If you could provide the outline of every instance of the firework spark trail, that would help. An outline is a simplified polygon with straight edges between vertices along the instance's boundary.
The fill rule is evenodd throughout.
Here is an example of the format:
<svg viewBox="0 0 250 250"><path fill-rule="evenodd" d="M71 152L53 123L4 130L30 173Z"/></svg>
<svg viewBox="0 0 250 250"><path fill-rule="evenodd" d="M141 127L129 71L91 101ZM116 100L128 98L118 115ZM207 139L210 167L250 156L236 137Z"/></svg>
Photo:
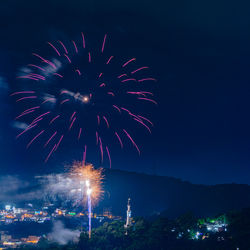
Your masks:
<svg viewBox="0 0 250 250"><path fill-rule="evenodd" d="M45 163L48 161L51 155L54 151L57 146L57 145L56 143L50 152L45 160Z"/></svg>
<svg viewBox="0 0 250 250"><path fill-rule="evenodd" d="M89 64L91 61L91 56L90 52L88 52Z"/></svg>
<svg viewBox="0 0 250 250"><path fill-rule="evenodd" d="M106 33L103 40L102 49L101 51L103 54L105 45L107 35Z"/></svg>
<svg viewBox="0 0 250 250"><path fill-rule="evenodd" d="M24 113L31 110L39 109L40 107L41 106L37 106L27 109L21 113Z"/></svg>
<svg viewBox="0 0 250 250"><path fill-rule="evenodd" d="M61 103L61 105L69 101L70 101L70 99L66 99L62 101L61 101L60 105Z"/></svg>
<svg viewBox="0 0 250 250"><path fill-rule="evenodd" d="M86 159L87 150L87 146L85 144L84 148L83 157L83 165L85 165Z"/></svg>
<svg viewBox="0 0 250 250"><path fill-rule="evenodd" d="M48 102L53 101L56 99L54 98L45 98L47 99L42 102L42 104L44 104Z"/></svg>
<svg viewBox="0 0 250 250"><path fill-rule="evenodd" d="M16 78L18 78L23 79L21 78L25 79L29 79L37 81L39 81L39 79L29 76L20 76Z"/></svg>
<svg viewBox="0 0 250 250"><path fill-rule="evenodd" d="M26 129L17 135L16 138L17 139L22 135L28 131L38 125L36 124L32 124L34 125L29 125Z"/></svg>
<svg viewBox="0 0 250 250"><path fill-rule="evenodd" d="M57 133L57 131L55 132L54 133L48 140L45 144L44 147L45 148L55 136Z"/></svg>
<svg viewBox="0 0 250 250"><path fill-rule="evenodd" d="M42 81L46 80L44 76L37 74L35 74L31 73L26 76L31 77L35 79L44 80Z"/></svg>
<svg viewBox="0 0 250 250"><path fill-rule="evenodd" d="M156 81L156 79L154 78L146 78L138 80L138 82L151 81Z"/></svg>
<svg viewBox="0 0 250 250"><path fill-rule="evenodd" d="M138 115L137 116L151 124L153 126L154 126L152 122L148 119L142 116Z"/></svg>
<svg viewBox="0 0 250 250"><path fill-rule="evenodd" d="M132 138L128 132L124 129L123 130L127 136L136 148L139 154L140 154L140 151L137 145Z"/></svg>
<svg viewBox="0 0 250 250"><path fill-rule="evenodd" d="M130 79L125 79L121 81L122 83L130 81L135 81L136 83L136 79L134 78L128 78Z"/></svg>
<svg viewBox="0 0 250 250"><path fill-rule="evenodd" d="M133 114L134 113L129 112L129 115L132 117L140 120L137 115Z"/></svg>
<svg viewBox="0 0 250 250"><path fill-rule="evenodd" d="M9 95L12 96L22 94L33 94L36 92L34 91L18 91L20 92L15 92Z"/></svg>
<svg viewBox="0 0 250 250"><path fill-rule="evenodd" d="M123 148L123 144L121 139L117 132L115 132L115 134L119 141L121 148Z"/></svg>
<svg viewBox="0 0 250 250"><path fill-rule="evenodd" d="M114 57L115 56L110 56L110 57L106 63L107 64L111 63L110 62Z"/></svg>
<svg viewBox="0 0 250 250"><path fill-rule="evenodd" d="M148 94L153 96L154 94L152 92L144 91L140 91L141 93Z"/></svg>
<svg viewBox="0 0 250 250"><path fill-rule="evenodd" d="M40 106L35 106L37 107L33 107L28 109L24 111L18 116L14 119L16 120L22 117L23 116L28 114L31 113L35 112L35 108L36 109L40 108Z"/></svg>
<svg viewBox="0 0 250 250"><path fill-rule="evenodd" d="M118 110L119 113L121 113L120 107L119 109L116 105L111 105L117 110Z"/></svg>
<svg viewBox="0 0 250 250"><path fill-rule="evenodd" d="M79 129L78 139L79 141L81 136L82 130L82 128Z"/></svg>
<svg viewBox="0 0 250 250"><path fill-rule="evenodd" d="M60 76L58 77L63 78L63 75L57 73L53 73L53 75Z"/></svg>
<svg viewBox="0 0 250 250"><path fill-rule="evenodd" d="M69 127L69 129L70 131L76 119L76 117L74 117Z"/></svg>
<svg viewBox="0 0 250 250"><path fill-rule="evenodd" d="M114 96L116 95L112 92L106 92L110 95Z"/></svg>
<svg viewBox="0 0 250 250"><path fill-rule="evenodd" d="M81 73L79 69L74 70L77 72L80 77L81 75Z"/></svg>
<svg viewBox="0 0 250 250"><path fill-rule="evenodd" d="M39 78L43 80L45 80L45 77L42 75L34 73L31 73L28 75L33 76Z"/></svg>
<svg viewBox="0 0 250 250"><path fill-rule="evenodd" d="M33 67L41 70L42 71L46 71L46 70L39 66L32 64L28 64L29 67Z"/></svg>
<svg viewBox="0 0 250 250"><path fill-rule="evenodd" d="M135 118L133 118L133 119L141 124L151 133L151 131L149 127L144 123L140 120Z"/></svg>
<svg viewBox="0 0 250 250"><path fill-rule="evenodd" d="M64 50L67 55L68 53L68 51L64 44L60 41L57 41L60 43Z"/></svg>
<svg viewBox="0 0 250 250"><path fill-rule="evenodd" d="M49 125L53 123L54 121L60 117L60 115L58 115L54 117L49 123Z"/></svg>
<svg viewBox="0 0 250 250"><path fill-rule="evenodd" d="M141 95L145 97L147 94L152 95L153 97L153 93L144 91L136 91L138 92L127 91L127 94Z"/></svg>
<svg viewBox="0 0 250 250"><path fill-rule="evenodd" d="M121 109L129 113L130 114L131 113L128 109L121 107Z"/></svg>
<svg viewBox="0 0 250 250"><path fill-rule="evenodd" d="M104 115L103 118L107 126L108 129L110 126L108 121L106 117Z"/></svg>
<svg viewBox="0 0 250 250"><path fill-rule="evenodd" d="M127 74L123 74L121 75L120 75L116 78L121 78L125 76L127 76Z"/></svg>
<svg viewBox="0 0 250 250"><path fill-rule="evenodd" d="M16 120L28 114L35 112L35 110L29 110L31 111L24 112L15 118L15 120Z"/></svg>
<svg viewBox="0 0 250 250"><path fill-rule="evenodd" d="M109 150L107 146L106 147L107 154L109 159L110 167L111 169L111 158Z"/></svg>
<svg viewBox="0 0 250 250"><path fill-rule="evenodd" d="M56 69L56 68L55 64L54 64L48 60L45 59L39 55L35 53L32 53L33 56L37 57L42 60L42 61L46 63L55 69Z"/></svg>
<svg viewBox="0 0 250 250"><path fill-rule="evenodd" d="M136 99L148 101L153 103L157 105L157 102L151 99L139 97Z"/></svg>
<svg viewBox="0 0 250 250"><path fill-rule="evenodd" d="M48 112L46 112L42 114L33 120L32 123L34 123L41 118L51 113L49 110Z"/></svg>
<svg viewBox="0 0 250 250"><path fill-rule="evenodd" d="M99 137L99 141L101 156L101 162L103 162L103 149L101 137Z"/></svg>
<svg viewBox="0 0 250 250"><path fill-rule="evenodd" d="M56 145L55 152L57 150L64 136L65 135L61 135L61 136L57 144Z"/></svg>
<svg viewBox="0 0 250 250"><path fill-rule="evenodd" d="M75 49L76 53L78 53L78 49L76 44L75 41L72 41L73 44Z"/></svg>
<svg viewBox="0 0 250 250"><path fill-rule="evenodd" d="M35 99L38 97L36 96L26 96L28 97L23 97L15 101L17 102L28 99Z"/></svg>
<svg viewBox="0 0 250 250"><path fill-rule="evenodd" d="M98 141L99 135L98 137L98 132L96 130L96 145L98 145Z"/></svg>
<svg viewBox="0 0 250 250"><path fill-rule="evenodd" d="M32 121L30 125L37 124L38 124L39 121L43 120L43 117L34 121Z"/></svg>
<svg viewBox="0 0 250 250"><path fill-rule="evenodd" d="M45 130L43 130L39 132L28 144L26 148L29 148L30 146L34 141L35 140L42 134L43 134Z"/></svg>
<svg viewBox="0 0 250 250"><path fill-rule="evenodd" d="M81 33L82 37L83 44L83 48L85 48L85 38L83 33Z"/></svg>
<svg viewBox="0 0 250 250"><path fill-rule="evenodd" d="M127 91L127 94L131 94L134 95L132 94L137 95L146 95L144 93L140 92L135 92Z"/></svg>
<svg viewBox="0 0 250 250"><path fill-rule="evenodd" d="M70 64L72 63L71 60L68 55L64 54L64 55L67 59Z"/></svg>
<svg viewBox="0 0 250 250"><path fill-rule="evenodd" d="M76 111L74 111L70 118L70 122L72 120L76 113Z"/></svg>
<svg viewBox="0 0 250 250"><path fill-rule="evenodd" d="M126 67L130 62L131 64L131 62L136 60L136 58L133 58L129 60L122 65L122 67Z"/></svg>
<svg viewBox="0 0 250 250"><path fill-rule="evenodd" d="M130 112L129 111L129 115L136 121L139 122L148 129L151 134L151 131L149 127L143 122L143 119L147 121L148 122L153 126L152 122L146 118L139 115L136 115Z"/></svg>
<svg viewBox="0 0 250 250"><path fill-rule="evenodd" d="M141 67L131 72L131 74L133 74L144 69L148 69L148 67Z"/></svg>
<svg viewBox="0 0 250 250"><path fill-rule="evenodd" d="M100 124L100 119L99 115L97 115L97 119L98 127Z"/></svg>
<svg viewBox="0 0 250 250"><path fill-rule="evenodd" d="M58 55L58 56L62 56L61 55L54 45L52 43L48 42L47 42L56 52Z"/></svg>
<svg viewBox="0 0 250 250"><path fill-rule="evenodd" d="M64 94L68 94L70 92L66 90L62 90L60 93L60 95Z"/></svg>

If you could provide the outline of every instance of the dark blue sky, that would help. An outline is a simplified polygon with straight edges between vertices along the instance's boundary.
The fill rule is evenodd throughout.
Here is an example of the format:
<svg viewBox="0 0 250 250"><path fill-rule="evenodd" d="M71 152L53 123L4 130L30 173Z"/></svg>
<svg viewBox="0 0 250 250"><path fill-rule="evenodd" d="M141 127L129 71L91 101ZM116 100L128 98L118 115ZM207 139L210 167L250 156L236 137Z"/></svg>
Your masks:
<svg viewBox="0 0 250 250"><path fill-rule="evenodd" d="M250 18L247 12L250 6L241 6L232 1L177 1L150 0L136 1L57 1L27 1L13 0L0 3L1 14L0 19L0 74L1 90L0 151L1 173L16 173L48 170L53 172L54 166L74 160L77 150L63 151L53 158L49 164L44 165L38 156L39 152L24 150L25 146L14 140L16 132L11 128L10 124L15 114L13 106L8 97L9 91L13 91L17 71L29 58L30 53L43 45L47 41L60 38L71 39L82 31L87 35L99 39L107 32L111 38L112 47L121 54L136 56L146 65L150 65L158 80L156 92L159 106L152 116L155 124L155 128L151 137L140 136L137 140L142 147L142 154L139 158L131 147L126 153L119 151L113 153L113 167L122 169L177 177L196 183L218 183L233 182L250 184L250 123L249 102L250 92L249 82L250 76Z"/></svg>

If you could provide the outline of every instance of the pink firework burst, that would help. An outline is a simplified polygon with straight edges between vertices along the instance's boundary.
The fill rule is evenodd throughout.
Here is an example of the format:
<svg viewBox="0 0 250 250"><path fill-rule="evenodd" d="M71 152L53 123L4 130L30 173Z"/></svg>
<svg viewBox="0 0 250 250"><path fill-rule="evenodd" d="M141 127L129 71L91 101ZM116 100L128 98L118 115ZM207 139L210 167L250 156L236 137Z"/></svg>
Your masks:
<svg viewBox="0 0 250 250"><path fill-rule="evenodd" d="M27 65L28 69L16 77L23 83L18 85L24 87L15 91L11 95L21 113L17 114L15 119L25 122L27 126L16 138L32 135L27 141L27 148L31 148L35 145L41 144L45 154L45 163L63 146L67 147L67 140L72 139L79 149L83 149L80 156L85 163L87 159L87 147L89 153L94 147L97 152L101 163L107 159L111 168L112 147L118 146L122 149L129 145L135 148L140 155L140 150L133 136L138 126L143 128L139 130L151 133L153 124L144 112L148 110L149 105L157 104L152 89L156 81L152 76L148 66L140 65L139 60L133 57L121 59L113 54L109 44L109 37L106 33L100 41L99 47L94 48L89 46L90 42L82 32L78 39L67 41L47 41L48 52L31 53L35 61Z"/></svg>

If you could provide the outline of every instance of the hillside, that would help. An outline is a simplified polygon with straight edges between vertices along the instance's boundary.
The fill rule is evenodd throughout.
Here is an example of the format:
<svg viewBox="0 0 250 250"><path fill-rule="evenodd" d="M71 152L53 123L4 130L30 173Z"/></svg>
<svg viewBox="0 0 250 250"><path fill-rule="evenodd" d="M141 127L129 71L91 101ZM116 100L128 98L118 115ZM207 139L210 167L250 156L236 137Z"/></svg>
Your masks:
<svg viewBox="0 0 250 250"><path fill-rule="evenodd" d="M162 176L157 176L114 170L106 170L106 176L105 189L109 195L105 195L104 199L100 204L100 206L111 206L114 214L124 214L128 197L132 198L132 207L134 215L150 215L157 214L163 211L168 216L173 217L188 211L192 211L197 215L207 216L231 210L238 209L250 206L250 185L234 184L225 184L208 186L206 185L197 185L174 178Z"/></svg>

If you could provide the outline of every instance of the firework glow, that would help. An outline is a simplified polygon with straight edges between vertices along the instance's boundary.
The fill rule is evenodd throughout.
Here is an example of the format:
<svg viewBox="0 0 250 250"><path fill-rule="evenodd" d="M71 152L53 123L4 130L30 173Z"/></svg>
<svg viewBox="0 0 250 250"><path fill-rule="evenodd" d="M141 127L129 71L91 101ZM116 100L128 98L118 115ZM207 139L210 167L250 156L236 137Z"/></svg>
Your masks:
<svg viewBox="0 0 250 250"><path fill-rule="evenodd" d="M71 173L72 179L73 179L78 183L80 183L80 188L82 192L83 202L84 203L89 203L88 199L91 199L91 204L96 205L103 195L104 192L102 186L104 176L103 173L103 169L101 168L95 169L93 165L91 164L86 164L86 165L81 162L75 162L72 167ZM86 195L83 194L85 193Z"/></svg>
<svg viewBox="0 0 250 250"><path fill-rule="evenodd" d="M88 206L88 212L89 228L88 227L89 234L89 238L91 238L91 224L92 212L92 208L91 195L92 191L89 180L86 180L85 182L87 189L86 194L87 192Z"/></svg>
<svg viewBox="0 0 250 250"><path fill-rule="evenodd" d="M76 176L76 178L80 180L81 186L81 190L84 190L84 185L85 183L86 191L86 196L82 193L83 197L87 196L88 218L88 228L89 238L91 238L91 231L92 209L92 199L95 205L99 200L103 193L102 186L102 182L103 178L102 169L94 169L93 165L89 164L86 165L80 162L75 162L73 165L72 171L72 175Z"/></svg>
<svg viewBox="0 0 250 250"><path fill-rule="evenodd" d="M97 205L102 198L104 193L103 188L103 179L104 177L102 168L95 169L93 165L89 164L84 164L81 162L76 162L71 166L69 166L70 170L62 174L50 175L41 176L37 177L41 186L43 187L43 191L42 196L45 201L53 202L59 202L65 206L69 206L73 208L79 208L88 207L88 200L91 199L91 206L93 207L97 206ZM88 185L85 183L89 183Z"/></svg>
<svg viewBox="0 0 250 250"><path fill-rule="evenodd" d="M10 94L15 100L19 112L15 119L26 123L28 127L15 137L19 138L28 135L27 150L35 144L41 144L46 153L45 162L49 160L59 148L70 137L83 151L83 162L85 163L87 155L87 149L94 147L99 155L101 164L107 159L111 168L112 149L113 145L123 148L130 144L140 155L140 150L134 138L133 126L141 127L150 135L153 124L146 114L140 112L146 113L150 105L158 105L151 90L156 80L151 75L149 67L138 64L136 58L121 58L111 55L112 50L108 44L108 35L104 36L99 46L91 48L83 33L76 41L61 41L47 42L47 51L42 54L38 53L31 53L35 61L31 64L27 64L25 70L18 75L18 86L16 92Z"/></svg>

